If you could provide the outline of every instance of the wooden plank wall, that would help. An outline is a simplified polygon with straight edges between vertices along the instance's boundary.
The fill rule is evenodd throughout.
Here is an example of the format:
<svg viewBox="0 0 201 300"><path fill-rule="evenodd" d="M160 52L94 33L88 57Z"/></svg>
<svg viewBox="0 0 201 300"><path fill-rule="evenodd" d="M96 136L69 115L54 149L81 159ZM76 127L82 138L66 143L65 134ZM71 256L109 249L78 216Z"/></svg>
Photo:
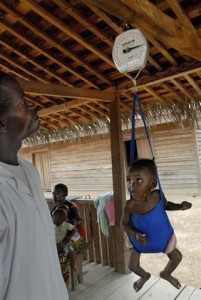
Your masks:
<svg viewBox="0 0 201 300"><path fill-rule="evenodd" d="M57 146L51 145L48 150L49 152L51 178L52 182L52 187L57 183L62 182L68 185L70 195L90 195L92 200L99 194L113 190L112 179L111 151L110 141L109 137L103 139L86 141L86 143L82 142L69 144L61 144ZM180 194L198 194L200 182L199 169L201 170L201 134L199 130L195 132L193 127L179 128L161 125L151 129L151 136L157 165L162 185L165 192ZM20 152L23 157L31 162L31 151L41 151L41 148L35 150L31 149L22 149ZM136 135L138 139L144 139L144 134L140 133ZM195 135L197 135L198 151L196 142ZM126 139L129 139L130 133L126 135Z"/></svg>
<svg viewBox="0 0 201 300"><path fill-rule="evenodd" d="M60 182L61 182L67 185L69 189L69 194L74 195L90 195L90 198L94 198L101 193L108 192L113 190L112 177L111 152L110 147L110 140L108 139L102 139L95 141L94 140L87 143L68 144L64 144L58 147L53 147L49 149L50 165L52 181L52 186Z"/></svg>
<svg viewBox="0 0 201 300"><path fill-rule="evenodd" d="M199 184L198 183L200 191L201 189L201 129L196 129L195 131L196 143L197 147L197 151L198 167L198 174L199 182L198 180Z"/></svg>
<svg viewBox="0 0 201 300"><path fill-rule="evenodd" d="M181 129L183 128L173 129L170 128L162 131L153 131L153 139L155 156L159 174L162 185L164 190L169 190L170 188L173 192L182 194L187 193L198 193L198 185L197 162L196 143L195 141L193 128L189 128Z"/></svg>

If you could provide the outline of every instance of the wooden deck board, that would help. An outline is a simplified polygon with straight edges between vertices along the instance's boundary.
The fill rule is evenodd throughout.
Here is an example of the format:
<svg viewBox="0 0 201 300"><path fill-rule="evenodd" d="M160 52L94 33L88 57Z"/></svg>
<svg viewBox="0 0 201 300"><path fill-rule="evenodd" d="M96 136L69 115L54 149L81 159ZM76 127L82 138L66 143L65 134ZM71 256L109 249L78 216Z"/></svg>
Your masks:
<svg viewBox="0 0 201 300"><path fill-rule="evenodd" d="M132 273L127 275L122 274L115 272L113 268L108 267L93 263L86 263L83 265L84 279L83 283L78 285L76 290L72 292L72 291L69 292L69 296L70 300L131 300L129 299L136 300L182 300L196 300L201 299L201 290L182 284L182 288L178 290L165 280L156 277L152 277L137 294L133 289L133 283L138 277Z"/></svg>

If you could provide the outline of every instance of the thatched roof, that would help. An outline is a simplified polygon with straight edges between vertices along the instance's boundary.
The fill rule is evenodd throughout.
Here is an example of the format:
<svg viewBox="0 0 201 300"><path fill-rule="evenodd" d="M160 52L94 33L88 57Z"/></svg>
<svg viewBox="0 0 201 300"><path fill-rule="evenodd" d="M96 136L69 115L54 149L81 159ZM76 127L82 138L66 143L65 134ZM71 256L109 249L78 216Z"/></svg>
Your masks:
<svg viewBox="0 0 201 300"><path fill-rule="evenodd" d="M40 131L36 134L42 139L48 141L56 138L76 138L88 134L106 132L110 123L110 104L115 98L119 97L123 123L129 122L132 104L132 83L130 79L116 69L111 55L115 37L124 30L126 24L140 29L149 42L150 46L150 52L147 65L142 71L137 81L138 93L146 115L150 122L154 122L162 116L180 122L184 118L194 121L200 112L201 78L201 0L151 0L115 0L111 1L105 0L28 0L24 1L14 0L0 0L0 28L1 32L0 45L1 70L11 73L19 79L26 93L26 99L30 102L36 104L40 119Z"/></svg>

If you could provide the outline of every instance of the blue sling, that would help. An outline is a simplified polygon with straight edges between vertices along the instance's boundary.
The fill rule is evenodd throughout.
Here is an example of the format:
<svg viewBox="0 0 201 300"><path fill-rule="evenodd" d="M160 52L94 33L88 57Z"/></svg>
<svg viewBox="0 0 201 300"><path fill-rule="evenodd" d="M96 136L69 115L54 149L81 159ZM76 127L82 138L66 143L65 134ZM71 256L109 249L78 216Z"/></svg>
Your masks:
<svg viewBox="0 0 201 300"><path fill-rule="evenodd" d="M144 214L131 213L129 222L130 226L134 228L138 232L146 234L147 243L144 245L140 244L134 236L129 236L130 241L136 250L141 253L155 253L164 252L173 233L174 232L167 215L165 209L162 190L159 178L157 174L158 182L160 199L157 205L151 210ZM142 120L144 124L145 129L151 152L154 160L153 152L145 120L144 115L136 90L133 95L132 123L131 139L130 156L130 162L131 164L135 157L136 146L135 133L135 106L136 102L137 102Z"/></svg>

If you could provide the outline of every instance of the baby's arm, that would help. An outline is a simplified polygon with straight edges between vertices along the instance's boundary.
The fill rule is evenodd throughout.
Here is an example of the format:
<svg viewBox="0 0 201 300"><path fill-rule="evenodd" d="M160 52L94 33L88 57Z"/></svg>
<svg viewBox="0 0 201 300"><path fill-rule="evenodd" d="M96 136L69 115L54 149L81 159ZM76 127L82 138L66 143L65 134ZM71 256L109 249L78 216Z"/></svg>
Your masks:
<svg viewBox="0 0 201 300"><path fill-rule="evenodd" d="M180 203L176 203L168 201L167 200L165 196L166 195L163 195L165 204L165 209L168 210L186 210L191 208L192 206L192 204L190 202L184 201L179 204Z"/></svg>
<svg viewBox="0 0 201 300"><path fill-rule="evenodd" d="M132 227L129 224L130 215L132 211L133 206L132 201L133 200L127 200L124 206L123 213L121 219L121 224L120 222L121 227L125 233L126 231L126 233L131 236L135 236L139 243L144 244L146 243L146 234L143 234L137 231Z"/></svg>

